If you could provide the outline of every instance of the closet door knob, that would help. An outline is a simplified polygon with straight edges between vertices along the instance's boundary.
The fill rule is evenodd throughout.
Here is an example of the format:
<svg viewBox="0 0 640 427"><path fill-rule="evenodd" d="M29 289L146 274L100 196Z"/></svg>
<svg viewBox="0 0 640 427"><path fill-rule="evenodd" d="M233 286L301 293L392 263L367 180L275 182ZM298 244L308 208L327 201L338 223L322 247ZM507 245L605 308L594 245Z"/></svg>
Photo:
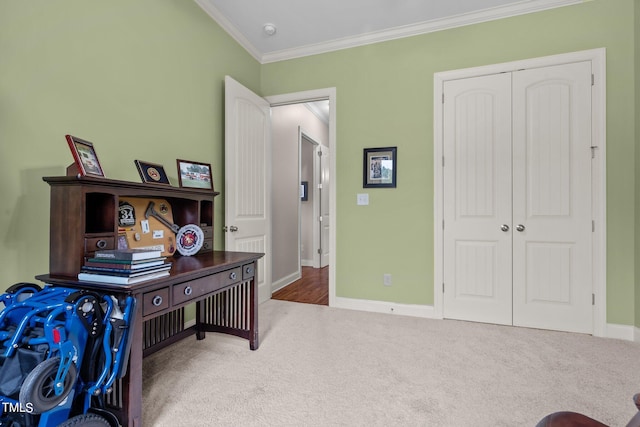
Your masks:
<svg viewBox="0 0 640 427"><path fill-rule="evenodd" d="M525 230L525 226L521 224L519 224L516 226L516 230L519 232L523 232Z"/></svg>
<svg viewBox="0 0 640 427"><path fill-rule="evenodd" d="M509 226L506 224L504 224L500 227L503 232L508 232L509 230Z"/></svg>

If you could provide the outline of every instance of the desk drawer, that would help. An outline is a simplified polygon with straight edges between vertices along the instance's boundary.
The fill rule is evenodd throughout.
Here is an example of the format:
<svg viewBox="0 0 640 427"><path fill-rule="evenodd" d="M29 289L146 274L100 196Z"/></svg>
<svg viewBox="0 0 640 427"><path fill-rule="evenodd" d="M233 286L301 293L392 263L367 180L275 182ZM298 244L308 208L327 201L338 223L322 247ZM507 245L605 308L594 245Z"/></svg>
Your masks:
<svg viewBox="0 0 640 427"><path fill-rule="evenodd" d="M234 269L221 272L211 276L205 277L187 282L174 285L172 291L174 304L179 304L210 293L242 280L242 269L239 267Z"/></svg>
<svg viewBox="0 0 640 427"><path fill-rule="evenodd" d="M247 280L251 278L255 275L255 263L250 263L252 264L247 264L242 267L243 280Z"/></svg>
<svg viewBox="0 0 640 427"><path fill-rule="evenodd" d="M97 249L98 250L115 249L115 238L112 236L107 236L103 237L85 237L85 255L93 255Z"/></svg>
<svg viewBox="0 0 640 427"><path fill-rule="evenodd" d="M143 316L144 316L169 308L169 287L163 288L143 294Z"/></svg>

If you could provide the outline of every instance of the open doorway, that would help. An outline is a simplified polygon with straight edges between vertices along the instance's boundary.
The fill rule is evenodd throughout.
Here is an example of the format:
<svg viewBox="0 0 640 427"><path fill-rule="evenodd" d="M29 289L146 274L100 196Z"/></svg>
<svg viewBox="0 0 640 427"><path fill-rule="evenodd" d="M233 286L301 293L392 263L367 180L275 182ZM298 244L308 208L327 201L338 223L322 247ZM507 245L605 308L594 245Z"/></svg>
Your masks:
<svg viewBox="0 0 640 427"><path fill-rule="evenodd" d="M273 291L272 298L290 301L329 305L330 211L330 189L329 104L329 100L316 100L272 107L273 175Z"/></svg>

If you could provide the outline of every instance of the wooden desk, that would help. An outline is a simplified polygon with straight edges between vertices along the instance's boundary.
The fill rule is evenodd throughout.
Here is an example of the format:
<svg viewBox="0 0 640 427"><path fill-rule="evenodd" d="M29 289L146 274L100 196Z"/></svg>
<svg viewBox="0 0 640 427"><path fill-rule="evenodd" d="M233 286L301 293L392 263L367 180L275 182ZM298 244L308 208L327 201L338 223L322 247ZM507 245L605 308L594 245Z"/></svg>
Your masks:
<svg viewBox="0 0 640 427"><path fill-rule="evenodd" d="M107 408L117 416L123 426L142 427L142 358L193 333L199 339L205 339L205 332L223 332L248 339L251 350L259 348L257 273L257 262L264 254L216 251L190 257L177 257L172 260L173 265L168 277L130 285L82 282L72 277L41 275L35 278L50 285L87 289L118 296L132 295L136 300L136 314L132 326L132 342L127 373L123 379L114 384L114 391L106 398ZM196 303L196 314L195 325L185 328L184 307L192 303Z"/></svg>

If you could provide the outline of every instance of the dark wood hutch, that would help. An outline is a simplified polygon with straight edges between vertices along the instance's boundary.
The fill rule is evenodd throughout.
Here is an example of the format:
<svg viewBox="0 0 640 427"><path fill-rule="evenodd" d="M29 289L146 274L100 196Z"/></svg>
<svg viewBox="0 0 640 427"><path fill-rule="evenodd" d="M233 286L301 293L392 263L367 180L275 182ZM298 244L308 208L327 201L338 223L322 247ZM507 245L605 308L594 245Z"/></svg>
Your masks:
<svg viewBox="0 0 640 427"><path fill-rule="evenodd" d="M215 191L130 182L91 177L66 176L42 178L50 185L50 273L35 277L48 285L81 288L121 296L131 295L136 298L136 313L132 328L132 342L127 373L115 386L113 392L106 398L108 409L115 413L123 426L142 426L142 358L157 350L191 335L203 340L206 332L223 332L247 339L252 350L259 347L258 319L257 264L263 254L220 251L213 251L213 224ZM93 255L97 249L116 248L118 235L117 209L121 197L164 198L172 205L174 222L178 225L197 224L202 228L205 236L205 245L196 255L184 257L177 254L167 260L173 264L168 277L130 285L84 282L76 279L85 258ZM195 323L190 326L185 317L185 306L195 304Z"/></svg>

